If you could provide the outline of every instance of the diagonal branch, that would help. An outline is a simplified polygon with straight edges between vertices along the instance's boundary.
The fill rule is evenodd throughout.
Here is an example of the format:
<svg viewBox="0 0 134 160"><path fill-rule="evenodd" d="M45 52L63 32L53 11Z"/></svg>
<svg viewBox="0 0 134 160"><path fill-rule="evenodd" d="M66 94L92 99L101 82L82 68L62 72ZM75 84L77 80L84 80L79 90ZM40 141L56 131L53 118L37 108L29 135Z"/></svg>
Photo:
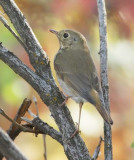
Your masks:
<svg viewBox="0 0 134 160"><path fill-rule="evenodd" d="M18 118L16 122L16 120L12 120L0 107L0 114L5 117L5 118L11 122L12 122L12 126L14 127L14 131L13 129L12 131L10 126L10 130L9 131L14 133L17 132L17 135L10 135L13 137L9 137L13 140L15 139L20 132L24 132L35 133L36 135L39 134L46 134L48 135L59 142L62 146L63 145L62 138L62 137L61 133L57 131L52 127L48 125L48 124L44 122L38 117L32 113L34 115L34 119L32 121L24 117L19 118L19 121ZM27 122L29 123L22 125L18 123L21 121L23 120Z"/></svg>
<svg viewBox="0 0 134 160"><path fill-rule="evenodd" d="M61 133L62 133L63 145L65 152L68 158L73 158L77 160L79 160L79 157L82 157L82 160L86 159L89 160L90 160L90 157L87 149L84 142L83 141L78 134L77 136L76 136L67 143L66 142L70 137L75 130L74 122L73 121L70 114L69 110L65 106L59 107L61 103L65 100L62 97L62 96L55 84L56 83L51 82L47 83L43 80L30 69L17 58L14 54L9 51L4 47L0 43L0 59L2 60L9 65L12 70L18 74L23 78L37 91L44 102L45 103L48 105L52 115L54 118L59 128Z"/></svg>
<svg viewBox="0 0 134 160"><path fill-rule="evenodd" d="M7 21L4 17L5 16L0 15L0 20L4 25L12 34L25 49L26 49L26 48L22 41L13 30L9 25Z"/></svg>
<svg viewBox="0 0 134 160"><path fill-rule="evenodd" d="M40 87L43 85L45 85L44 81L42 81L40 77L37 75L29 68L11 52L6 49L6 48L2 46L2 43L0 43L0 59L7 64L8 64L8 65L14 72L18 74L29 83L36 88L39 87L39 84L36 83L40 83L41 86Z"/></svg>
<svg viewBox="0 0 134 160"><path fill-rule="evenodd" d="M107 27L106 14L105 1L103 0L97 0L98 9L99 21L100 40L100 59L101 77L101 82L103 94L106 110L110 113L109 95L109 85L108 81L107 64ZM105 145L104 150L105 156L105 160L111 160L113 159L112 152L112 135L111 126L106 123L104 123L104 143Z"/></svg>
<svg viewBox="0 0 134 160"><path fill-rule="evenodd" d="M9 159L12 160L27 160L27 159L19 150L15 145L7 134L0 128L0 152L9 160Z"/></svg>
<svg viewBox="0 0 134 160"><path fill-rule="evenodd" d="M59 142L62 146L63 144L62 137L61 133L57 131L52 127L48 125L48 124L44 122L38 117L34 118L32 121L32 125L38 129L38 130L44 134L48 135Z"/></svg>
<svg viewBox="0 0 134 160"><path fill-rule="evenodd" d="M35 37L31 29L23 15L20 11L17 6L13 0L0 0L0 4L10 19L16 29L24 44L25 44L27 48L27 52L29 56L31 64L35 68L37 75L31 70L26 66L16 57L10 52L6 50L5 56L4 54L3 47L4 46L0 45L0 59L1 59L6 63L18 74L28 82L37 92L40 96L43 101L49 108L51 112L51 114L55 120L62 135L63 145L65 153L68 158L68 159L75 160L79 160L79 159L83 160L87 160L91 159L91 158L85 144L79 135L76 136L68 141L68 144L66 141L69 139L76 129L68 108L64 105L61 107L59 106L63 103L64 99L61 94L57 86L56 85L52 75L50 66L46 55L42 49L39 43Z"/></svg>
<svg viewBox="0 0 134 160"><path fill-rule="evenodd" d="M99 155L102 142L103 141L104 141L101 136L100 139L98 146L96 148L92 157L92 160L96 160L97 159Z"/></svg>
<svg viewBox="0 0 134 160"><path fill-rule="evenodd" d="M21 117L23 117L27 111L31 104L31 100L30 100L26 98L25 98L18 111L14 119L14 121L15 121L20 124L21 122ZM7 132L11 139L14 140L18 135L21 131L20 128L16 127L16 124L15 126L12 122L12 124L8 130Z"/></svg>
<svg viewBox="0 0 134 160"><path fill-rule="evenodd" d="M46 69L47 66L48 68L48 60L47 56L45 52L40 45L40 44L36 38L32 30L26 20L26 19L13 0L0 0L0 4L3 8L5 12L8 16L10 20L13 24L15 28L22 40L25 47L26 47L26 51L29 56L30 60L30 61L32 65L35 69L38 74L42 77L44 76L44 73Z"/></svg>
<svg viewBox="0 0 134 160"><path fill-rule="evenodd" d="M31 103L31 100L30 100L26 98L25 98L18 111L14 119L14 121L15 121L20 124L21 120L20 118L23 116L24 116L28 109ZM16 127L16 124L15 126L13 122L7 132L11 139L13 140L18 136L21 131L20 128ZM2 160L3 156L0 152L0 160ZM1 112L1 108L0 110Z"/></svg>

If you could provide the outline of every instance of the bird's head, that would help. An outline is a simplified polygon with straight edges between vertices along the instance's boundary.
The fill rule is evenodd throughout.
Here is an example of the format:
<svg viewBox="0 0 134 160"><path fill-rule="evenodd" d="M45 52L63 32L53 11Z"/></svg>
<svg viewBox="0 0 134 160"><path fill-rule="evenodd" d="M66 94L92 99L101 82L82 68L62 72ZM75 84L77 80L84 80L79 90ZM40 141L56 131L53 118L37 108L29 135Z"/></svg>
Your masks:
<svg viewBox="0 0 134 160"><path fill-rule="evenodd" d="M70 48L77 47L77 49L78 49L86 45L86 40L84 36L80 33L73 30L65 29L66 30L56 31L52 29L50 29L50 32L54 33L57 37L59 39L60 45L61 48L65 48L69 47Z"/></svg>

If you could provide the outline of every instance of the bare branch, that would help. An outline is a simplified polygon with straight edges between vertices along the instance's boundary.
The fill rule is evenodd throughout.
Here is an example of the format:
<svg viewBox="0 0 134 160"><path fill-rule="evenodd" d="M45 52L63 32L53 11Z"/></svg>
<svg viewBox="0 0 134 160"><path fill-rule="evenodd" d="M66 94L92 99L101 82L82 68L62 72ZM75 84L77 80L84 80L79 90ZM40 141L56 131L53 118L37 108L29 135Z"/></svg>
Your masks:
<svg viewBox="0 0 134 160"><path fill-rule="evenodd" d="M45 52L40 45L40 44L36 38L32 30L26 20L24 16L17 6L13 0L0 0L0 4L3 8L5 12L6 13L13 24L16 30L21 38L23 42L24 46L26 46L26 52L28 53L30 60L30 61L32 65L35 69L37 73L38 74L42 77L44 76L44 72L48 66L48 58Z"/></svg>
<svg viewBox="0 0 134 160"><path fill-rule="evenodd" d="M0 128L0 152L9 160L27 160L27 159L19 150L15 145L7 134Z"/></svg>
<svg viewBox="0 0 134 160"><path fill-rule="evenodd" d="M102 137L100 137L100 140L98 145L95 150L93 155L92 160L96 160L97 159L100 152L100 148L101 148L102 141L104 141Z"/></svg>
<svg viewBox="0 0 134 160"><path fill-rule="evenodd" d="M16 36L18 35L14 32L16 31L13 31L13 30L9 25L6 19L1 15L0 16L0 20L4 25L12 34L25 49L26 49L26 47L22 41L19 37L20 36Z"/></svg>
<svg viewBox="0 0 134 160"><path fill-rule="evenodd" d="M33 117L33 120L31 121L28 119L24 117L22 117L22 121L23 120L29 123L34 127L36 128L34 129L39 131L39 133L43 134L48 135L59 142L59 143L63 145L62 137L61 133L57 131L52 127L48 125L48 124L44 122L37 116L29 110L29 112L28 110L29 114ZM36 133L38 134L37 131Z"/></svg>
<svg viewBox="0 0 134 160"><path fill-rule="evenodd" d="M98 10L99 20L100 42L100 59L101 77L101 82L103 94L106 110L110 113L109 95L109 85L108 81L107 64L107 27L106 14L105 1L103 0L97 0ZM104 148L105 156L105 160L111 160L113 159L112 152L112 136L111 125L104 123L104 142L105 146Z"/></svg>
<svg viewBox="0 0 134 160"><path fill-rule="evenodd" d="M32 115L34 115L34 119L31 121L28 119L24 117L21 118L21 120L23 120L31 124L29 125L30 124L21 125L14 120L12 120L1 108L0 110L0 114L2 115L8 120L14 124L12 125L20 130L20 132L24 132L35 133L36 135L39 134L46 134L50 136L54 139L58 141L61 144L63 144L62 139L61 133L60 133L54 129L46 123L41 120L41 119L32 113Z"/></svg>
<svg viewBox="0 0 134 160"><path fill-rule="evenodd" d="M10 19L24 43L27 47L27 51L30 58L30 61L32 65L35 69L36 70L36 74L26 66L16 57L10 52L6 50L5 56L3 50L2 51L3 48L0 44L0 59L1 59L10 66L13 70L27 81L38 93L43 101L49 108L51 112L52 117L54 118L62 135L62 138L64 150L68 159L77 160L81 159L84 160L90 160L91 158L85 144L81 138L80 135L77 135L66 143L66 140L68 140L74 132L76 129L68 108L64 105L61 107L59 106L63 103L64 99L61 94L57 86L56 85L52 75L51 70L46 54L44 57L44 52L40 46L32 31L23 15L20 11L17 6L13 0L0 0L0 4Z"/></svg>
<svg viewBox="0 0 134 160"><path fill-rule="evenodd" d="M47 151L46 138L46 134L43 134L42 137L43 137L43 141L44 151L44 160L47 160ZM35 105L36 113L36 114L39 118L39 111L38 106L37 99L34 95L33 97L33 100Z"/></svg>
<svg viewBox="0 0 134 160"><path fill-rule="evenodd" d="M29 108L28 112L32 118L36 118L37 116L35 114L34 115L30 109Z"/></svg>
<svg viewBox="0 0 134 160"><path fill-rule="evenodd" d="M13 123L14 126L18 127L21 131L26 132L35 133L32 129L23 127L23 126L18 123L10 118L0 107L0 114L2 115L8 120Z"/></svg>
<svg viewBox="0 0 134 160"><path fill-rule="evenodd" d="M31 104L31 100L30 100L26 98L23 100L23 102L20 107L14 119L14 121L16 121L19 125L21 122L21 117L24 116ZM16 124L15 126L12 122L12 124L7 132L11 139L14 140L18 135L21 131L17 126L16 128Z"/></svg>
<svg viewBox="0 0 134 160"><path fill-rule="evenodd" d="M5 47L4 48L0 42L0 59L6 63L13 71L19 75L31 85L32 85L32 87L36 90L40 89L40 87L43 87L47 94L48 93L51 91L49 91L50 89L50 85L48 86L46 82L43 80L37 75L20 60L12 53L13 52L8 51Z"/></svg>
<svg viewBox="0 0 134 160"><path fill-rule="evenodd" d="M23 78L37 91L41 98L44 102L49 108L51 112L51 114L55 120L58 126L61 133L62 133L63 145L66 154L68 158L72 158L72 156L75 160L79 160L79 157L83 157L81 158L84 159L90 160L90 156L85 144L78 134L77 136L76 136L67 143L65 142L69 139L76 129L73 121L69 111L65 104L61 107L60 106L63 102L64 101L63 97L59 91L53 79L52 78L51 71L47 70L51 68L49 68L44 72L48 71L48 73L46 73L46 77L45 78L45 73L43 79L37 75L30 69L25 65L12 53L5 48L0 43L0 59L1 59L10 66L13 70ZM50 75L49 79L48 80L48 75Z"/></svg>
<svg viewBox="0 0 134 160"><path fill-rule="evenodd" d="M33 100L35 105L36 113L36 114L39 118L39 112L37 103L37 99L34 95L33 97Z"/></svg>
<svg viewBox="0 0 134 160"><path fill-rule="evenodd" d="M21 116L24 116L29 107L31 103L31 100L30 100L26 98L25 98L18 111L14 119L14 121L18 123L19 125L21 122ZM19 134L22 130L13 123L12 123L10 127L7 132L11 139L14 140ZM0 152L0 160L2 160L3 156Z"/></svg>
<svg viewBox="0 0 134 160"><path fill-rule="evenodd" d="M48 135L59 142L59 143L63 145L62 137L61 133L57 131L52 127L48 125L48 124L44 122L38 117L34 118L32 121L32 125L37 129L44 134Z"/></svg>

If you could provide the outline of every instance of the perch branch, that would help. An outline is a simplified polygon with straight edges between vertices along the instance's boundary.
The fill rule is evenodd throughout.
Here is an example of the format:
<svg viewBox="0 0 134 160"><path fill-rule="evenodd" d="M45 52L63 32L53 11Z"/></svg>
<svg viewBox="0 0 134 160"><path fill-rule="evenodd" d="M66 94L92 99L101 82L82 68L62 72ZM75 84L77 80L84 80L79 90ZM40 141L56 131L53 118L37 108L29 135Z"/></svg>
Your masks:
<svg viewBox="0 0 134 160"><path fill-rule="evenodd" d="M78 160L80 159L85 160L90 160L91 158L85 144L79 135L76 136L67 143L66 142L67 138L68 140L72 134L76 129L68 108L64 105L60 108L60 104L62 104L64 100L57 86L56 85L52 75L50 66L48 62L49 62L45 53L40 46L31 29L23 15L20 11L17 6L13 0L0 0L0 4L5 12L8 16L13 24L16 30L26 46L28 50L27 52L29 56L31 64L35 68L36 72L36 74L26 66L16 57L14 58L13 54L10 53L12 52L7 51L5 56L1 51L1 44L0 47L0 59L1 59L6 63L18 74L28 82L37 92L40 96L44 103L48 106L52 116L55 120L62 135L63 145L65 153L68 158L69 159L74 160ZM6 56L8 55L12 56L10 57ZM16 68L19 67L18 69Z"/></svg>

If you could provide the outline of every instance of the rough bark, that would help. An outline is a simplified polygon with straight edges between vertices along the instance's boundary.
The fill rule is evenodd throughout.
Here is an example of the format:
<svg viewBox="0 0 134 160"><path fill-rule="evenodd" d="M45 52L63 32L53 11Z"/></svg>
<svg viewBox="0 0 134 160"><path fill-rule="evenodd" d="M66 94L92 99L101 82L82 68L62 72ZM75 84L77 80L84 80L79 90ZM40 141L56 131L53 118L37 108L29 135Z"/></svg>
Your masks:
<svg viewBox="0 0 134 160"><path fill-rule="evenodd" d="M67 107L65 105L61 107L60 106L64 100L59 90L54 81L51 71L48 58L47 58L46 54L42 49L39 43L35 37L23 14L22 14L13 0L0 0L0 4L9 18L13 24L20 37L22 40L31 63L35 70L35 72L30 69L25 65L12 53L6 49L1 45L0 46L0 59L2 60L8 65L18 74L28 82L37 92L40 96L43 101L49 108L51 112L51 114L56 122L62 135L63 146L64 148L65 153L69 160L87 160L91 159L88 151L85 145L85 144L79 135L78 135L71 139L69 139L74 132L75 130L75 126L69 111Z"/></svg>
<svg viewBox="0 0 134 160"><path fill-rule="evenodd" d="M103 0L97 0L98 9L99 21L100 40L100 60L101 78L101 83L103 94L106 110L110 113L109 93L108 73L107 68L107 23L106 14L105 1ZM113 159L112 152L112 134L111 125L109 125L106 123L104 123L104 146L105 160L111 160Z"/></svg>
<svg viewBox="0 0 134 160"><path fill-rule="evenodd" d="M14 72L18 74L32 86L37 92L40 96L44 103L48 106L55 121L58 126L60 132L54 132L55 139L59 139L59 143L63 145L65 153L69 160L90 160L91 158L85 145L85 144L79 135L76 136L70 139L71 135L75 132L75 126L69 111L66 105L60 107L64 100L57 86L56 85L51 72L50 63L46 53L44 52L26 20L24 16L19 9L13 0L0 0L0 4L8 16L10 20L13 24L20 37L19 43L21 43L29 57L31 65L35 68L35 72L29 68L17 57L11 52L0 44L0 59L6 63ZM107 73L107 46L106 23L106 14L104 0L97 0L99 17L100 31L100 49L101 71L101 77L103 94L105 103L105 106L109 112L110 111L109 106L109 89ZM105 160L112 160L112 149L111 126L105 123L104 126L105 148ZM44 124L43 124L45 131L48 129L48 133L51 128L47 129L44 127L50 127ZM43 123L36 119L39 127ZM52 134L49 135L54 138ZM43 129L42 127L38 129Z"/></svg>
<svg viewBox="0 0 134 160"><path fill-rule="evenodd" d="M5 156L7 160L27 160L27 159L19 150L15 145L7 134L8 133L5 133L0 127L0 152L3 153L1 154Z"/></svg>

